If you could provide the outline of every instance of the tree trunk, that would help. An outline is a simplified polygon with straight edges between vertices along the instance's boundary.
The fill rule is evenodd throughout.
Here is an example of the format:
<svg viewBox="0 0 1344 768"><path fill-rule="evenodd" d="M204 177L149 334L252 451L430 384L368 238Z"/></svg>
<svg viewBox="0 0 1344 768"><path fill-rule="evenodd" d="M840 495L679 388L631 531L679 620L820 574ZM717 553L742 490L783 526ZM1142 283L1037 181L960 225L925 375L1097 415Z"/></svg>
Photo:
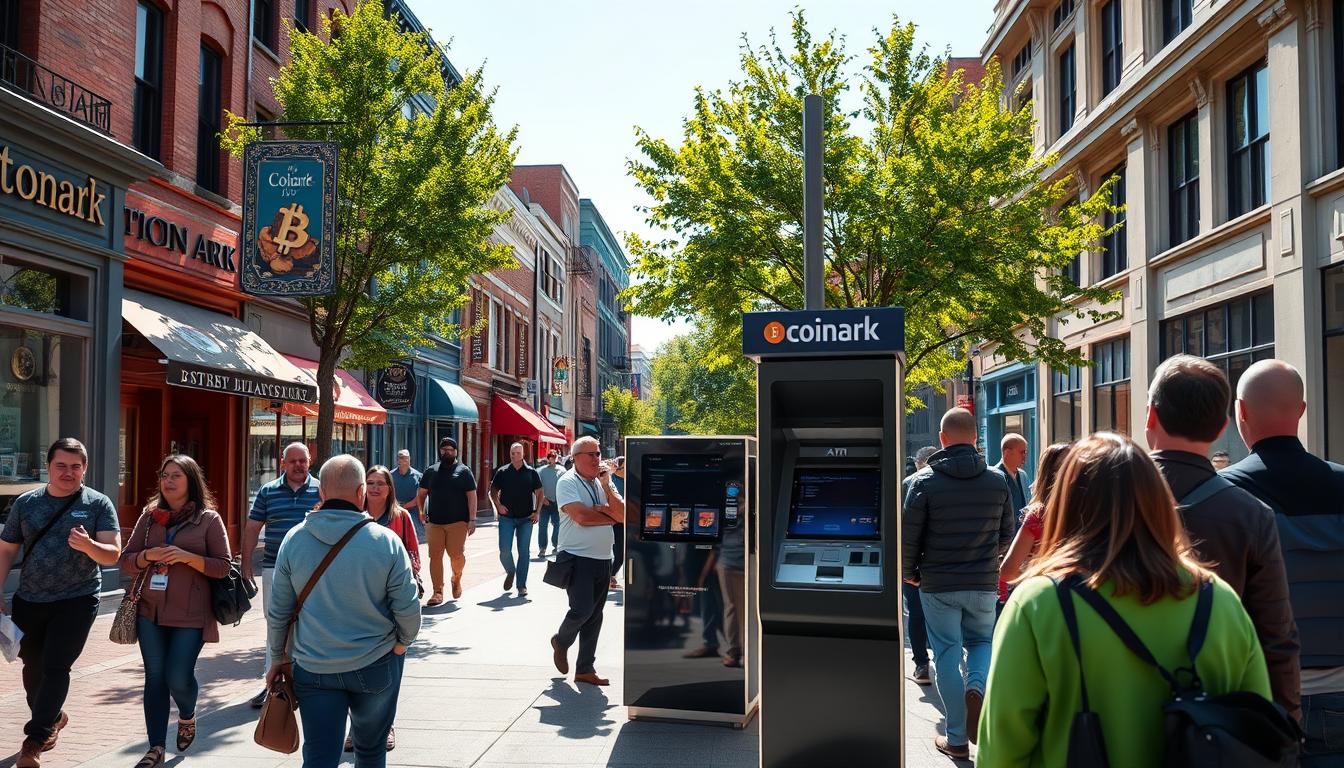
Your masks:
<svg viewBox="0 0 1344 768"><path fill-rule="evenodd" d="M331 350L324 346L321 350L317 375L317 383L319 391L319 401L317 435L312 458L313 471L315 475L331 453L335 406L335 373L339 356L340 349Z"/></svg>

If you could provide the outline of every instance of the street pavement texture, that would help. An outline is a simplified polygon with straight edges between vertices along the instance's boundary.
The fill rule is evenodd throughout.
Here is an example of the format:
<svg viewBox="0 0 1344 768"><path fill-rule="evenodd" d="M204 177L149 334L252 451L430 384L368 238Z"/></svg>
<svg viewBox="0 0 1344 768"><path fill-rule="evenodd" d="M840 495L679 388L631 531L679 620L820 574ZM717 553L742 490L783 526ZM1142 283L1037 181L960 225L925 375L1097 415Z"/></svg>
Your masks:
<svg viewBox="0 0 1344 768"><path fill-rule="evenodd" d="M742 730L716 726L628 720L621 702L622 592L610 594L597 661L598 672L613 680L607 689L577 684L560 676L551 663L548 640L566 611L565 593L541 583L544 562L533 559L528 599L502 592L496 528L484 524L469 540L463 598L425 611L422 632L408 653L397 716L397 748L387 756L389 766L433 766L483 768L642 767L751 768L758 765L758 718ZM140 692L142 669L137 648L108 642L109 614L99 618L74 675L66 710L72 719L56 750L44 756L43 768L78 766L130 768L146 750ZM197 741L186 754L172 752L171 722L168 766L187 764L204 768L266 768L302 765L301 752L288 756L266 750L252 743L257 711L246 702L258 690L265 620L255 608L240 626L221 628L221 643L207 645L197 666L201 687ZM906 681L906 768L961 766L933 750L932 739L942 726L935 692ZM26 712L17 662L0 668L0 768L13 766ZM841 754L834 766L850 765Z"/></svg>

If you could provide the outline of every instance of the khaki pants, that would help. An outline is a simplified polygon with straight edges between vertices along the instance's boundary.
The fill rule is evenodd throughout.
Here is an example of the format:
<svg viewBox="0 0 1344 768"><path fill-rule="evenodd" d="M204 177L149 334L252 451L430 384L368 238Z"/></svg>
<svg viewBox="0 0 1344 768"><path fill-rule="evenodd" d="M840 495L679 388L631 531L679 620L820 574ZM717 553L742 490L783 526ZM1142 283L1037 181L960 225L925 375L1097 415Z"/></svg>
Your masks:
<svg viewBox="0 0 1344 768"><path fill-rule="evenodd" d="M428 523L425 525L428 548L429 564L433 594L442 595L444 591L444 583L443 554L447 552L451 565L454 580L460 580L466 563L465 544L468 534L468 522L457 523L441 524Z"/></svg>
<svg viewBox="0 0 1344 768"><path fill-rule="evenodd" d="M719 579L724 605L724 623L723 630L728 644L727 655L741 660L743 653L743 615L746 609L745 598L746 575L744 570L729 568L720 565L716 568Z"/></svg>

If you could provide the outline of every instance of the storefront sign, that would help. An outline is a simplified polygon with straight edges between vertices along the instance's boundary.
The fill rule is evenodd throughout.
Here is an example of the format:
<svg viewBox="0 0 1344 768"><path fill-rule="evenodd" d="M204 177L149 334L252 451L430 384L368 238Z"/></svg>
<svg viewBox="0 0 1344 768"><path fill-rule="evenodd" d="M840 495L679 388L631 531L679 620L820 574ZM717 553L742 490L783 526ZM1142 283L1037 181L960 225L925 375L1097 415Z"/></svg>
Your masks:
<svg viewBox="0 0 1344 768"><path fill-rule="evenodd" d="M338 144L333 142L267 141L250 143L244 152L245 184L243 203L243 237L242 290L252 295L293 297L330 295L335 289L335 259L334 248Z"/></svg>
<svg viewBox="0 0 1344 768"><path fill-rule="evenodd" d="M317 387L309 385L280 382L260 376L200 366L169 360L167 364L167 382L174 385L263 399L308 403L315 403L317 399Z"/></svg>
<svg viewBox="0 0 1344 768"><path fill-rule="evenodd" d="M0 192L102 228L106 226L104 215L109 187L91 176L73 180L58 172L45 170L32 163L22 161L11 155L11 147L0 145Z"/></svg>
<svg viewBox="0 0 1344 768"><path fill-rule="evenodd" d="M416 395L416 380L411 363L392 363L392 364L378 372L375 385L375 398L385 408L391 410L407 410L414 406Z"/></svg>
<svg viewBox="0 0 1344 768"><path fill-rule="evenodd" d="M194 239L188 225L176 223L128 206L125 210L125 220L126 236L157 247L175 251L208 265L231 272L237 272L235 261L236 249L235 245L218 241L208 237L206 233L196 233Z"/></svg>
<svg viewBox="0 0 1344 768"><path fill-rule="evenodd" d="M485 360L485 350L486 336L488 332L488 322L482 324L480 330L471 338L471 360L477 363ZM477 291L473 306L473 323L480 323L485 316L486 308L486 299L484 293Z"/></svg>

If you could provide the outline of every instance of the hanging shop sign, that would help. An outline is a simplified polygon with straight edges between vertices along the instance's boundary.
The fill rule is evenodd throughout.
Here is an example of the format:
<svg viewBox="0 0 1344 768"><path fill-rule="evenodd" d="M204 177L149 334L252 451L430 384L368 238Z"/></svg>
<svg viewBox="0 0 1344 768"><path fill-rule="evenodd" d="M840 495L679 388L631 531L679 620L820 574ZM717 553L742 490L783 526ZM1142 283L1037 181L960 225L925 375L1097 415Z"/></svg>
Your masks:
<svg viewBox="0 0 1344 768"><path fill-rule="evenodd" d="M570 362L568 358L564 357L555 358L553 365L552 378L557 381L565 381L569 379Z"/></svg>
<svg viewBox="0 0 1344 768"><path fill-rule="evenodd" d="M335 289L335 256L334 249L338 145L334 142L292 141L262 141L249 144L244 153L245 178L243 224L242 290L252 295L294 297L330 295Z"/></svg>
<svg viewBox="0 0 1344 768"><path fill-rule="evenodd" d="M411 363L396 362L380 370L377 375L375 385L375 398L386 410L408 410L414 406L416 395L416 380Z"/></svg>

